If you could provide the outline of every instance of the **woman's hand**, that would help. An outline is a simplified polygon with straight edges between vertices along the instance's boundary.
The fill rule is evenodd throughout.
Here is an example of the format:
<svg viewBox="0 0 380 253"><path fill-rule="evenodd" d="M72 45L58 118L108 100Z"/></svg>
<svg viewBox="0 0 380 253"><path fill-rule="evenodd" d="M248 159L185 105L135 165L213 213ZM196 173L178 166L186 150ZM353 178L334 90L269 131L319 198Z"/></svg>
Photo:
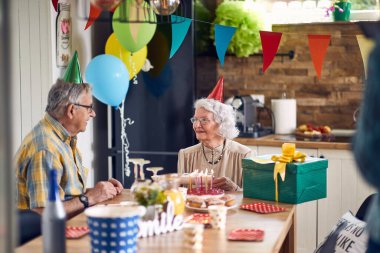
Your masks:
<svg viewBox="0 0 380 253"><path fill-rule="evenodd" d="M220 178L215 178L213 182L213 187L222 189L226 191L236 191L239 189L238 185L233 182L230 178L226 177L218 177Z"/></svg>

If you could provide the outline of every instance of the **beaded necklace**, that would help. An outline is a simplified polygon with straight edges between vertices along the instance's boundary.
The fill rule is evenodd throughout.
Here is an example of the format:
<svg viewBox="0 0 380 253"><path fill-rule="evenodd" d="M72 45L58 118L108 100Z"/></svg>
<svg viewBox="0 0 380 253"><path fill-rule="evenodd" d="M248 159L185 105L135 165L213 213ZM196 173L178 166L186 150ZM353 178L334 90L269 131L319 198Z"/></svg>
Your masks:
<svg viewBox="0 0 380 253"><path fill-rule="evenodd" d="M222 158L224 153L226 140L224 138L223 147L221 153L218 158L214 162L214 152L212 149L212 159L210 162L207 158L204 147L203 142L202 145L202 149L205 160L211 165L214 165L218 163Z"/></svg>

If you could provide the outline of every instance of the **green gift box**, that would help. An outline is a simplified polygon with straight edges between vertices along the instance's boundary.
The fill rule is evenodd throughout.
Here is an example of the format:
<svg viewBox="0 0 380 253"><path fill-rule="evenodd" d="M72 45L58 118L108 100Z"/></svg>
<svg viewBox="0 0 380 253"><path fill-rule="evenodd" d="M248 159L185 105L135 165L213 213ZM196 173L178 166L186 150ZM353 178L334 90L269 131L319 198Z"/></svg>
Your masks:
<svg viewBox="0 0 380 253"><path fill-rule="evenodd" d="M285 179L283 182L279 174L277 175L278 179L278 202L297 204L327 197L326 196L326 170L328 166L328 161L324 159L310 157L306 157L305 162L294 162L286 164L286 174ZM271 159L272 155L264 155L252 159L248 158L243 159L243 193L244 197L261 199L275 201L275 183L273 174L275 163Z"/></svg>

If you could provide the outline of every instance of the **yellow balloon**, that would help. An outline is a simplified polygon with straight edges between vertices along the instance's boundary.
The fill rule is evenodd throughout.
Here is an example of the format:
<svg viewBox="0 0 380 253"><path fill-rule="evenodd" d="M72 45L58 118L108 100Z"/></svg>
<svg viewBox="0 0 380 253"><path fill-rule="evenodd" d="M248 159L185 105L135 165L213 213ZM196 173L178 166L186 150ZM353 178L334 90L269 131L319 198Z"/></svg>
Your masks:
<svg viewBox="0 0 380 253"><path fill-rule="evenodd" d="M113 55L117 57L122 60L128 70L130 76L130 80L138 73L139 73L144 64L147 57L147 46L144 46L143 48L136 52L132 53L124 48L119 42L114 32L109 37L106 43L105 49L105 53L108 54Z"/></svg>

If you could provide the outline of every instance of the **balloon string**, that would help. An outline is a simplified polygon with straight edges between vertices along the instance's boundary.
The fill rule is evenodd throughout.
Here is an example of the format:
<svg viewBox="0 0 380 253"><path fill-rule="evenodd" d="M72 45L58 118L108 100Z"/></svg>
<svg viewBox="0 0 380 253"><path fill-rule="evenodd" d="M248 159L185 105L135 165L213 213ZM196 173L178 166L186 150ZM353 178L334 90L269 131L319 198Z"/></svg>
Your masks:
<svg viewBox="0 0 380 253"><path fill-rule="evenodd" d="M134 75L133 78L133 84L137 85L138 83L137 76L136 65L134 61L132 61L132 55L133 55L132 53L130 59L129 57L129 61L132 71L131 75L132 74Z"/></svg>
<svg viewBox="0 0 380 253"><path fill-rule="evenodd" d="M124 166L122 166L126 176L128 177L130 176L129 159L129 143L126 132L126 126L128 121L129 126L130 125L134 124L134 121L129 118L124 119L124 103L125 101L123 99L121 106L119 107L121 124L121 131L122 151L122 156L123 156L122 160L124 164Z"/></svg>

